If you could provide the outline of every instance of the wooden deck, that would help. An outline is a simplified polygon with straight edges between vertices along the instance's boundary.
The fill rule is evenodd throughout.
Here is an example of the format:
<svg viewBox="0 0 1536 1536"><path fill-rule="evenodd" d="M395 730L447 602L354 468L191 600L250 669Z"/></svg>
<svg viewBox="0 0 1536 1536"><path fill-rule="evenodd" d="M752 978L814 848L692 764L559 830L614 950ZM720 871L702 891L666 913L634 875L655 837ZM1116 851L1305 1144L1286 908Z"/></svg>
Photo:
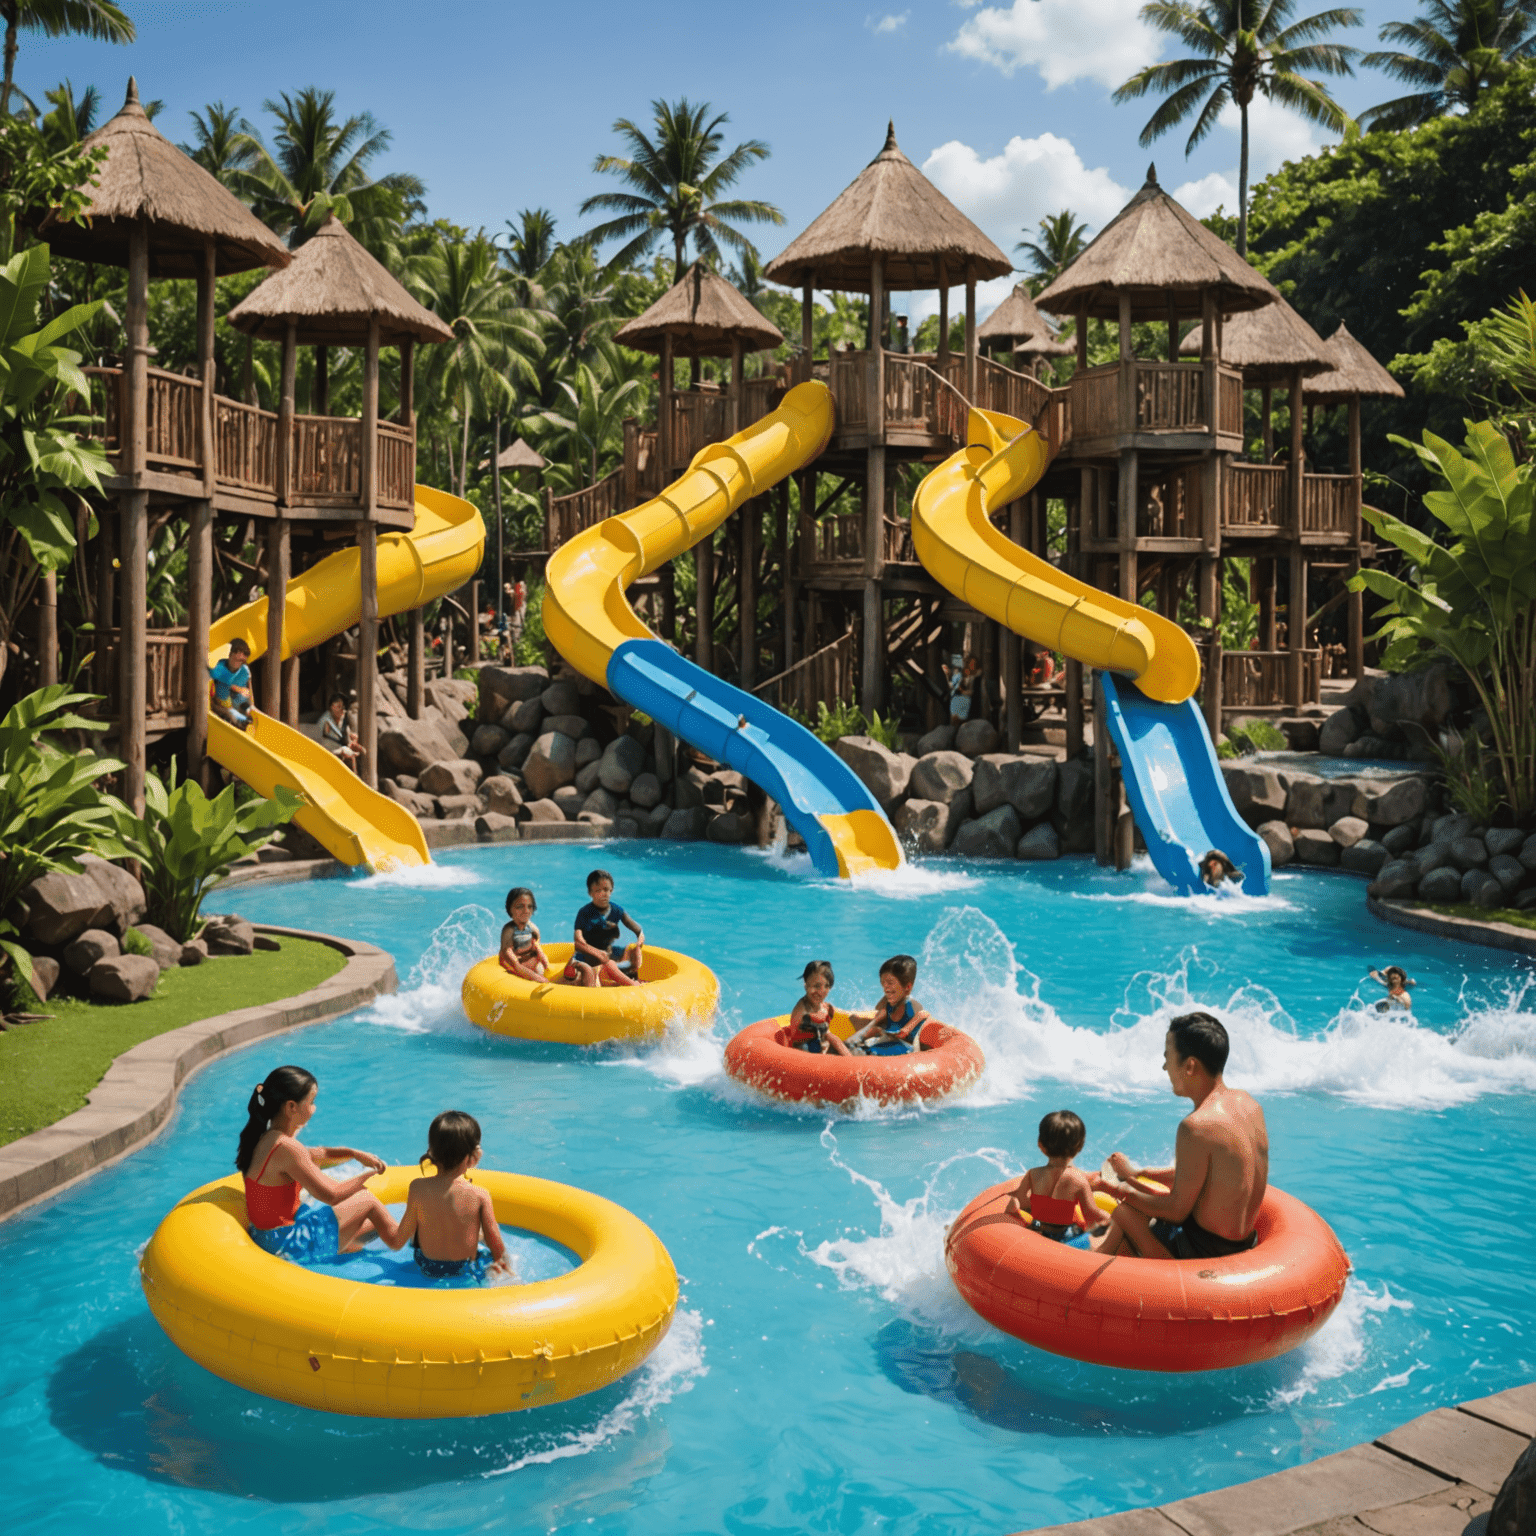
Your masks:
<svg viewBox="0 0 1536 1536"><path fill-rule="evenodd" d="M1133 447L1239 450L1243 429L1243 389L1241 371L1211 360L1175 363L1134 360L1091 367L1073 375L1068 387L1072 448L1074 455L1098 455Z"/></svg>

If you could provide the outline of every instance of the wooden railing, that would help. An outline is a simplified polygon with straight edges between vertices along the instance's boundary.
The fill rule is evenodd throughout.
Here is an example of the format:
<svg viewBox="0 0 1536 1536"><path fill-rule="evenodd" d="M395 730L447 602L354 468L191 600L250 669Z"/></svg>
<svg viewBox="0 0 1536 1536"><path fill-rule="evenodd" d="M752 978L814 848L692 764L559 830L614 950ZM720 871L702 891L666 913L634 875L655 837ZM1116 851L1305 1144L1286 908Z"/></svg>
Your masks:
<svg viewBox="0 0 1536 1536"><path fill-rule="evenodd" d="M378 480L376 499L380 506L398 509L414 507L416 445L414 428L397 422L381 420L378 424Z"/></svg>
<svg viewBox="0 0 1536 1536"><path fill-rule="evenodd" d="M291 498L297 504L330 503L356 503L361 496L361 423L353 419L301 415L295 416Z"/></svg>
<svg viewBox="0 0 1536 1536"><path fill-rule="evenodd" d="M1198 365L1136 361L1136 427L1141 431L1180 430L1205 427L1208 421L1205 368Z"/></svg>
<svg viewBox="0 0 1536 1536"><path fill-rule="evenodd" d="M1297 660L1290 651L1225 651L1222 656L1222 705L1224 710L1284 708L1294 702L1319 703L1322 668L1322 653L1314 648L1300 652L1301 697L1297 702L1292 699L1292 672Z"/></svg>
<svg viewBox="0 0 1536 1536"><path fill-rule="evenodd" d="M220 396L214 396L215 477L218 484L266 497L275 497L277 478L277 417L272 413Z"/></svg>
<svg viewBox="0 0 1536 1536"><path fill-rule="evenodd" d="M885 560L887 564L919 565L912 540L910 523L903 519L886 518L885 523Z"/></svg>
<svg viewBox="0 0 1536 1536"><path fill-rule="evenodd" d="M1302 493L1302 532L1354 535L1357 527L1358 506L1354 479L1351 475L1306 473L1303 478Z"/></svg>
<svg viewBox="0 0 1536 1536"><path fill-rule="evenodd" d="M1153 483L1138 510L1138 537L1184 538L1202 538L1205 532L1201 465L1195 464L1172 472Z"/></svg>
<svg viewBox="0 0 1536 1536"><path fill-rule="evenodd" d="M1289 521L1290 476L1288 466L1233 462L1224 477L1225 487L1222 522L1224 531L1283 530Z"/></svg>
<svg viewBox="0 0 1536 1536"><path fill-rule="evenodd" d="M1123 395L1122 365L1117 362L1076 372L1069 384L1072 435L1079 440L1131 432L1211 432L1212 411L1207 384L1207 368L1203 362L1175 363L1134 360L1134 398L1128 407ZM1216 429L1225 435L1240 435L1242 420L1241 373L1218 364L1216 371Z"/></svg>
<svg viewBox="0 0 1536 1536"><path fill-rule="evenodd" d="M809 527L808 564L813 567L842 566L863 566L863 512L826 515Z"/></svg>
<svg viewBox="0 0 1536 1536"><path fill-rule="evenodd" d="M868 399L869 359L866 352L836 352L830 359L827 382L836 402L837 433L842 434L856 433L867 430L869 423Z"/></svg>
<svg viewBox="0 0 1536 1536"><path fill-rule="evenodd" d="M564 496L547 498L545 549L551 553L565 542L607 518L625 510L625 471L622 466L591 486Z"/></svg>
<svg viewBox="0 0 1536 1536"><path fill-rule="evenodd" d="M146 639L146 714L151 717L183 717L187 709L185 670L187 637L185 628L149 630ZM115 718L119 713L120 672L119 667L120 630L106 630L99 634L92 666L97 690L104 696L103 702L91 708L96 718Z"/></svg>
<svg viewBox="0 0 1536 1536"><path fill-rule="evenodd" d="M1218 431L1224 435L1241 437L1243 433L1243 381L1240 371L1218 367L1217 376L1218 410Z"/></svg>
<svg viewBox="0 0 1536 1536"><path fill-rule="evenodd" d="M816 720L818 702L824 701L831 705L853 698L855 683L854 631L850 628L843 636L755 687L752 692L781 710L792 709L807 719Z"/></svg>

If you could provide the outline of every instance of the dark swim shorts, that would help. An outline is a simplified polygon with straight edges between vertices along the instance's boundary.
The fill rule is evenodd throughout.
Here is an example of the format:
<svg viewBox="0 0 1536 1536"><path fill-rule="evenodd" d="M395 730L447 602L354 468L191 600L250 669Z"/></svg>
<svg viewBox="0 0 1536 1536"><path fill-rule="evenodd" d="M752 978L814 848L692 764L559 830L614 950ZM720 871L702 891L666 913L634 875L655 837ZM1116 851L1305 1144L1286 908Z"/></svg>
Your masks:
<svg viewBox="0 0 1536 1536"><path fill-rule="evenodd" d="M1251 1250L1257 1243L1256 1230L1243 1240L1230 1240L1207 1231L1191 1215L1178 1225L1161 1219L1154 1219L1151 1224L1152 1233L1170 1252L1177 1259L1209 1259L1223 1257Z"/></svg>

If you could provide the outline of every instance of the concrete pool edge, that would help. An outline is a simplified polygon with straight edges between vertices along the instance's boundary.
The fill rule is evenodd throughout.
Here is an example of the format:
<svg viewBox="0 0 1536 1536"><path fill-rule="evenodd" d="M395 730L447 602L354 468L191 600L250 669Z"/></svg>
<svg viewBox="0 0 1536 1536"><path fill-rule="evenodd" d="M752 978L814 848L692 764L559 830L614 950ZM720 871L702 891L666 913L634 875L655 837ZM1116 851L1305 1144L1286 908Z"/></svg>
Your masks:
<svg viewBox="0 0 1536 1536"><path fill-rule="evenodd" d="M1373 897L1367 896L1367 908L1373 915L1391 924L1432 935L1524 954L1536 959L1536 931L1522 929L1509 924L1470 917L1454 917L1417 906L1403 899Z"/></svg>
<svg viewBox="0 0 1536 1536"><path fill-rule="evenodd" d="M152 1037L117 1056L80 1110L0 1148L0 1222L128 1155L153 1138L169 1121L181 1084L206 1064L253 1041L303 1025L326 1021L361 1007L397 986L393 957L373 944L306 930L259 924L258 933L308 940L339 950L346 958L341 970L315 987L289 998L217 1015Z"/></svg>
<svg viewBox="0 0 1536 1536"><path fill-rule="evenodd" d="M1435 1409L1369 1442L1255 1480L1168 1503L1056 1526L1028 1528L1037 1536L1368 1536L1372 1533L1465 1532L1465 1536L1481 1536L1494 1496L1536 1431L1536 1386L1536 1382L1448 1408Z"/></svg>

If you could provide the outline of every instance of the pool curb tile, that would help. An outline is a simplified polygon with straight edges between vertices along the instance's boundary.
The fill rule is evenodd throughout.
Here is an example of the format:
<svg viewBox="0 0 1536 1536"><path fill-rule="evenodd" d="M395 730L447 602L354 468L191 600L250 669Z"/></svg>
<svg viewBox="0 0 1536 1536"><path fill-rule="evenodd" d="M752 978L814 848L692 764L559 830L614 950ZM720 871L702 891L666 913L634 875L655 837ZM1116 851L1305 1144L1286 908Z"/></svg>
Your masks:
<svg viewBox="0 0 1536 1536"><path fill-rule="evenodd" d="M146 1040L115 1059L82 1108L49 1126L0 1147L0 1222L136 1149L167 1124L181 1084L198 1069L227 1052L274 1033L346 1014L397 988L392 956L372 944L309 931L261 924L257 932L326 944L348 957L339 973L297 996L200 1020ZM315 872L294 873L291 866L274 865L284 878L315 878ZM319 860L309 862L322 867L335 861Z"/></svg>
<svg viewBox="0 0 1536 1536"><path fill-rule="evenodd" d="M1418 907L1405 900L1367 896L1367 907L1371 914L1391 924L1440 937L1449 938L1536 957L1536 932L1508 924L1469 917L1453 917Z"/></svg>
<svg viewBox="0 0 1536 1536"><path fill-rule="evenodd" d="M1450 1408L1435 1409L1367 1443L1251 1481L1168 1503L1056 1526L1027 1528L1035 1536L1374 1536L1481 1531L1475 1517L1484 1514L1536 1428L1536 1383Z"/></svg>

